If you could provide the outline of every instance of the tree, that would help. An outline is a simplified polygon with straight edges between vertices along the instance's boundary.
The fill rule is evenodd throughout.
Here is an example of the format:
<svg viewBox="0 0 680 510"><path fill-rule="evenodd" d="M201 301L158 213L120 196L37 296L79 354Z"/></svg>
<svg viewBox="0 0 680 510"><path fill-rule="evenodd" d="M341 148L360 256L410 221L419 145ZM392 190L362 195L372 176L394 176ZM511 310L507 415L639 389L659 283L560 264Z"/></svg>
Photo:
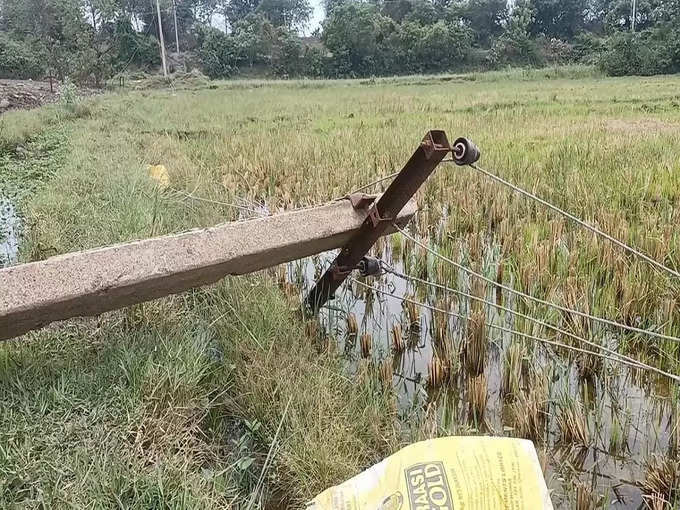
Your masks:
<svg viewBox="0 0 680 510"><path fill-rule="evenodd" d="M585 17L588 10L588 0L532 0L531 5L533 12L533 19L528 30L534 35L545 35L546 37L570 40L581 30L585 27Z"/></svg>
<svg viewBox="0 0 680 510"><path fill-rule="evenodd" d="M48 67L54 70L59 77L66 76L85 60L81 57L92 48L91 39L92 31L82 18L80 1L76 0L4 0L2 4L2 27L16 39L30 45L37 54L42 55Z"/></svg>
<svg viewBox="0 0 680 510"><path fill-rule="evenodd" d="M375 74L381 74L390 66L386 59L384 43L390 33L394 31L394 22L390 19L379 13L377 7L373 5L354 2L348 2L336 6L324 22L322 40L324 44L332 53L335 66L335 73L339 75L354 75L363 76Z"/></svg>
<svg viewBox="0 0 680 510"><path fill-rule="evenodd" d="M198 28L196 35L197 45L197 53L202 64L204 72L211 78L225 78L230 76L237 70L238 58L239 60L236 44L234 38L213 27L202 26Z"/></svg>
<svg viewBox="0 0 680 510"><path fill-rule="evenodd" d="M610 33L631 30L632 9L630 0L593 0L586 16L587 21L594 25L594 29ZM636 0L636 30L640 31L652 27L659 22L680 3L676 0L667 1L657 0Z"/></svg>
<svg viewBox="0 0 680 510"><path fill-rule="evenodd" d="M494 44L489 56L489 62L495 66L513 64L538 66L543 63L536 43L530 36L529 29L533 22L533 11L528 1L517 2L511 13L507 28Z"/></svg>
<svg viewBox="0 0 680 510"><path fill-rule="evenodd" d="M295 30L304 28L308 23L312 13L312 9L308 0L262 0L255 11L261 14L271 23L277 27L285 27L286 29Z"/></svg>
<svg viewBox="0 0 680 510"><path fill-rule="evenodd" d="M506 0L470 0L457 10L468 25L472 29L476 41L482 45L486 45L493 39L497 37L502 33L509 14Z"/></svg>
<svg viewBox="0 0 680 510"><path fill-rule="evenodd" d="M435 24L443 15L444 9L429 0L386 0L382 2L382 13L398 23L407 22L416 22L424 25Z"/></svg>

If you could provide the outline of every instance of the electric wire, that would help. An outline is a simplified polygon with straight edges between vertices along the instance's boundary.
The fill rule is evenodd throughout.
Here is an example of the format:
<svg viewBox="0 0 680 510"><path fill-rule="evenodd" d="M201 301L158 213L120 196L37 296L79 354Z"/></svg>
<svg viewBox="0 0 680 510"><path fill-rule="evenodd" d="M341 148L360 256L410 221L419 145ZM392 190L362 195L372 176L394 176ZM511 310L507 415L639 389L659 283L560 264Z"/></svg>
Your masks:
<svg viewBox="0 0 680 510"><path fill-rule="evenodd" d="M409 234L397 224L393 223L394 228L399 231L402 235L434 256L439 259L449 263L467 273L471 275L506 291L518 296L555 309L610 326L645 335L675 342L680 342L680 338L631 326L601 317L596 316L560 305L525 293L497 282L467 267L462 265L443 255L418 240Z"/></svg>
<svg viewBox="0 0 680 510"><path fill-rule="evenodd" d="M392 178L397 176L400 172L396 172L386 176L369 183L358 188L349 193L349 195L360 192L373 186L381 183Z"/></svg>
<svg viewBox="0 0 680 510"><path fill-rule="evenodd" d="M680 381L680 377L662 370L616 351L601 345L549 323L536 318L511 309L477 296L433 282L399 272L383 263L383 270L393 275L406 281L414 281L477 301L522 318L529 321L547 328L585 344L591 347L602 351L626 361L635 364L640 368L646 369L667 377Z"/></svg>
<svg viewBox="0 0 680 510"><path fill-rule="evenodd" d="M612 361L637 369L647 369L647 366L643 366L639 363L632 363L619 357L613 357L609 355L561 343L507 328L494 324L486 324L487 327L496 329L500 331L556 347L598 357ZM394 294L364 283L350 276L347 280L386 296L403 301L407 301L430 310L446 314L464 320L469 320L470 318L461 314L447 310L408 298ZM677 382L680 382L680 376L661 372L663 375ZM648 368L658 373L653 366Z"/></svg>
<svg viewBox="0 0 680 510"><path fill-rule="evenodd" d="M493 173L484 169L475 163L468 165L474 169L493 180L524 196L536 201L544 206L574 222L593 233L606 239L610 242L630 253L644 260L659 270L664 271L677 278L680 278L680 272L670 268L637 249L621 241L570 213L554 205L532 193L521 188ZM454 160L444 160L442 161L449 162Z"/></svg>

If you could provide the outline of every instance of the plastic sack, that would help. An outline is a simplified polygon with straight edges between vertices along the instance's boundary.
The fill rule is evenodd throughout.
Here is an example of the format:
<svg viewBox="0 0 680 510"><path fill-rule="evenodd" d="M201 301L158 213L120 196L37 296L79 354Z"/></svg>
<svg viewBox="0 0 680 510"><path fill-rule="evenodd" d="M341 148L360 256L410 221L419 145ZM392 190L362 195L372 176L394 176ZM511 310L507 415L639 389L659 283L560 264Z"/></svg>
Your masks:
<svg viewBox="0 0 680 510"><path fill-rule="evenodd" d="M468 436L439 438L412 444L348 481L325 491L308 504L308 510L457 510L553 510L533 442L522 439Z"/></svg>
<svg viewBox="0 0 680 510"><path fill-rule="evenodd" d="M157 181L158 184L161 189L165 189L169 186L170 182L169 175L167 170L165 166L161 164L162 165L147 165L147 170L151 178Z"/></svg>

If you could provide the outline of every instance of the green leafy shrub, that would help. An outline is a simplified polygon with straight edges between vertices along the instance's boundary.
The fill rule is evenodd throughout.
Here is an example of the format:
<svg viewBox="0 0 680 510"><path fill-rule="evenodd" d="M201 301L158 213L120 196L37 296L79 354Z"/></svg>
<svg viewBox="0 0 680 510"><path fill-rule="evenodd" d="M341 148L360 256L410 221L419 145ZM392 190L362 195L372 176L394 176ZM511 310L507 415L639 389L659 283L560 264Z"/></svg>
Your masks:
<svg viewBox="0 0 680 510"><path fill-rule="evenodd" d="M537 42L539 46L542 60L547 64L558 65L562 65L572 63L575 61L575 54L573 45L560 39L540 37Z"/></svg>
<svg viewBox="0 0 680 510"><path fill-rule="evenodd" d="M118 71L125 70L132 66L137 69L142 69L146 70L157 67L161 64L158 48L158 40L154 37L137 32L128 19L121 19L116 22L115 27L115 37L118 53L116 67Z"/></svg>
<svg viewBox="0 0 680 510"><path fill-rule="evenodd" d="M512 65L539 67L546 64L535 39L531 38L529 28L533 22L534 16L533 11L528 3L517 4L513 11L505 31L493 44L488 56L488 63L493 67L498 67Z"/></svg>
<svg viewBox="0 0 680 510"><path fill-rule="evenodd" d="M613 76L636 75L650 75L680 72L680 45L678 38L680 31L664 29L651 29L636 33L618 33L608 38L606 42L606 49L601 56L599 62L600 68L607 74Z"/></svg>
<svg viewBox="0 0 680 510"><path fill-rule="evenodd" d="M203 69L204 73L211 78L225 78L234 74L237 69L238 60L237 47L233 37L226 34L215 28L200 26L196 34L197 44L197 53Z"/></svg>
<svg viewBox="0 0 680 510"><path fill-rule="evenodd" d="M28 79L41 77L45 72L39 56L29 44L25 42L13 39L6 35L0 33L0 78Z"/></svg>
<svg viewBox="0 0 680 510"><path fill-rule="evenodd" d="M573 52L574 58L577 62L585 64L597 64L605 48L605 42L603 38L590 32L582 32L575 36L572 43L573 47Z"/></svg>

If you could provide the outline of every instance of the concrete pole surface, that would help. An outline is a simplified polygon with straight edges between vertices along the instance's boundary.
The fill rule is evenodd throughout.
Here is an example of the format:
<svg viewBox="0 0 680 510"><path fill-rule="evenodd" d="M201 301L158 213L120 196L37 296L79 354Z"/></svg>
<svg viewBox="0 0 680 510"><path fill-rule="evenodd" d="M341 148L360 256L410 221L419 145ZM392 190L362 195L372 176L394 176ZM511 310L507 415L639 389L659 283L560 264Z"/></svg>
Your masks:
<svg viewBox="0 0 680 510"><path fill-rule="evenodd" d="M367 216L366 210L353 208L348 200L339 200L326 205L197 230L57 256L41 261L0 269L0 340L13 338L56 321L82 316L90 316L213 283L228 275L242 275L344 246L359 229ZM398 224L404 226L416 212L416 203L410 200L396 218Z"/></svg>

